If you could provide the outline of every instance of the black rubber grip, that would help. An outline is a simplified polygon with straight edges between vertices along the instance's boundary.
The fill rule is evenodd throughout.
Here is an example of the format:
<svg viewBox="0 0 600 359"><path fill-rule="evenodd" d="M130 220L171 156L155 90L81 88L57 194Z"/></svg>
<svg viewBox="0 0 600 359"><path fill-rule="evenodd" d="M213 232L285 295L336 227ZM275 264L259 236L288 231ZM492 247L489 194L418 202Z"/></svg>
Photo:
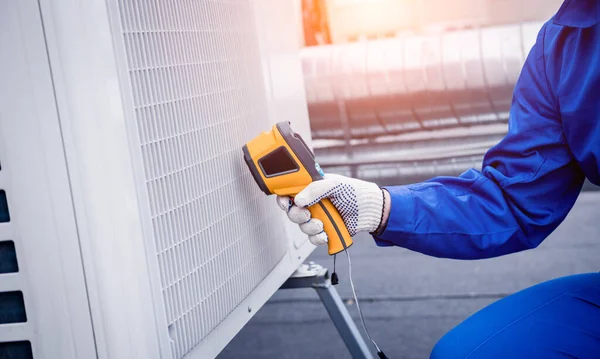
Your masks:
<svg viewBox="0 0 600 359"><path fill-rule="evenodd" d="M322 202L318 203L325 213L329 219L335 229L340 240L345 250L348 248L343 236L334 220L333 219L331 215L325 206Z"/></svg>

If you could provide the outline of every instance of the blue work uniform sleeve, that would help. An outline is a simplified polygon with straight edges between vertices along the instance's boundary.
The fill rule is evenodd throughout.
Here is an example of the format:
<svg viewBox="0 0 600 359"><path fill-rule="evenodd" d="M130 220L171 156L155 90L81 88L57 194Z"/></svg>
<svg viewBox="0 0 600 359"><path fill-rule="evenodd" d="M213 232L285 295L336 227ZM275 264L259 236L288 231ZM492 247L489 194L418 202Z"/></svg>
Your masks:
<svg viewBox="0 0 600 359"><path fill-rule="evenodd" d="M583 184L584 176L567 145L561 123L557 102L547 81L544 48L544 26L528 56L514 90L507 135L485 154L481 172L473 169L469 170L458 177L439 177L414 185L386 187L391 196L391 211L386 227L374 236L376 243L381 246L395 245L433 256L460 259L477 259L493 257L536 247L561 223L574 204Z"/></svg>

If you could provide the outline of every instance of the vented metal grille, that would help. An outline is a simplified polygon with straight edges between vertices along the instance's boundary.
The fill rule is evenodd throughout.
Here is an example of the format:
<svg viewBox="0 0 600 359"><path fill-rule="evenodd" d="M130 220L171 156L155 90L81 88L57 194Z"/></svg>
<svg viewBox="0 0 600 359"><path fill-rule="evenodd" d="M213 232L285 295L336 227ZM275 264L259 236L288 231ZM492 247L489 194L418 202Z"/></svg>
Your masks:
<svg viewBox="0 0 600 359"><path fill-rule="evenodd" d="M259 131L270 128L261 68L259 47L251 4L247 1L121 1L119 6L136 118L140 139L166 313L174 357L182 357L195 346L212 330L265 278L286 252L288 241L281 240L285 233L281 223L272 219L280 213L271 200L259 191L243 162L241 146Z"/></svg>

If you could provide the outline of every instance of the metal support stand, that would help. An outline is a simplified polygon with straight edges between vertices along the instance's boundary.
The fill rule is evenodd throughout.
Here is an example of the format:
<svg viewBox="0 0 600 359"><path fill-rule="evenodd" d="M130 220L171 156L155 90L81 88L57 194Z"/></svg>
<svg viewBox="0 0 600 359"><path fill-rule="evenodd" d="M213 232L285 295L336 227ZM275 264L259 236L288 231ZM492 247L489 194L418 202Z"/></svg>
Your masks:
<svg viewBox="0 0 600 359"><path fill-rule="evenodd" d="M315 289L320 298L353 358L362 359L372 359L373 357L367 345L346 308L334 286L331 283L327 269L311 262L308 264L302 264L279 289L310 288Z"/></svg>

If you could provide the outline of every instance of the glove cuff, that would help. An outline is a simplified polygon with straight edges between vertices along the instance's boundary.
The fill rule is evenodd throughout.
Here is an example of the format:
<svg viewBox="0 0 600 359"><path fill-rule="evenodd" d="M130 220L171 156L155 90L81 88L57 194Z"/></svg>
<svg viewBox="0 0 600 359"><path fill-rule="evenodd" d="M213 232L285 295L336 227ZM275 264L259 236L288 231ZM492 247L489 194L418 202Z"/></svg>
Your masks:
<svg viewBox="0 0 600 359"><path fill-rule="evenodd" d="M357 191L358 195L357 194L358 211L359 211L358 215L357 232L366 231L370 233L376 231L381 223L384 203L384 195L380 187L373 183L367 183L364 187Z"/></svg>

